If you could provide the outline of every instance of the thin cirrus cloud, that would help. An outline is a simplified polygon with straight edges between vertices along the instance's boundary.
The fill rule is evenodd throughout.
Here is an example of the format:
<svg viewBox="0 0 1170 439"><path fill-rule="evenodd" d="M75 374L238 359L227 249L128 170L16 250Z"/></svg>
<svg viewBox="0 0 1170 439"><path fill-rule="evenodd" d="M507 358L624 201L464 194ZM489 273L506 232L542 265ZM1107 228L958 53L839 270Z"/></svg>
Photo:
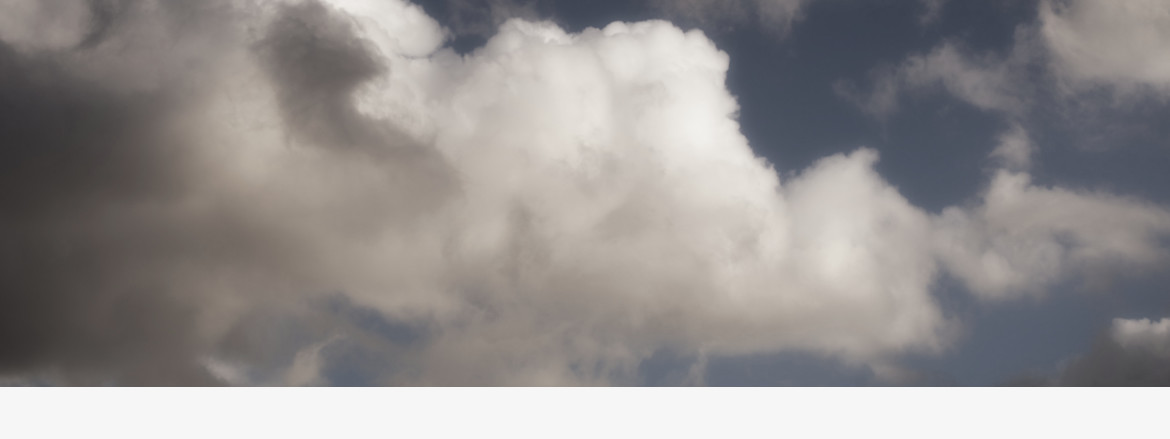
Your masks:
<svg viewBox="0 0 1170 439"><path fill-rule="evenodd" d="M885 371L896 370L898 354L944 352L955 340L957 321L943 314L931 289L943 272L957 276L980 298L1004 300L1040 293L1059 280L1115 268L1148 267L1165 261L1170 212L1141 200L1032 185L1027 172L1027 133L1005 137L1002 155L1010 166L996 172L982 198L933 215L911 204L873 169L879 154L866 148L825 158L785 179L753 152L736 121L737 103L724 84L730 58L699 31L684 31L665 21L619 23L571 34L548 22L506 21L482 48L463 56L443 46L448 33L418 7L401 1L178 2L114 1L109 9L68 9L84 19L56 21L51 40L17 20L0 21L3 131L14 141L0 151L0 240L7 252L0 254L0 369L59 383L186 384L329 384L322 375L346 343L372 353L356 360L377 384L638 384L638 364L663 349L703 356L803 351ZM13 2L30 18L79 3ZM980 75L953 86L977 95L989 89ZM961 57L942 54L942 64L963 67Z"/></svg>

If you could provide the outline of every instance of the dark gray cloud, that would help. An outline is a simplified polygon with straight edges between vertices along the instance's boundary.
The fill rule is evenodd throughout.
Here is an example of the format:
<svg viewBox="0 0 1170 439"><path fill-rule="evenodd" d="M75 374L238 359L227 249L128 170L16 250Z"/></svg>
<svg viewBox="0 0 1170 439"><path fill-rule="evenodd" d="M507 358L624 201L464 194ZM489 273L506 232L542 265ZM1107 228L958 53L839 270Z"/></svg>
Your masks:
<svg viewBox="0 0 1170 439"><path fill-rule="evenodd" d="M1127 349L1111 337L1102 337L1086 355L1071 362L1054 383L1063 386L1170 386L1170 359L1152 352L1139 349Z"/></svg>
<svg viewBox="0 0 1170 439"><path fill-rule="evenodd" d="M390 69L378 55L373 43L357 36L351 23L340 18L319 2L283 5L263 37L252 47L267 73L278 98L284 131L292 136L291 140L298 145L330 149L344 160L371 160L377 163L399 187L391 188L399 193L392 200L368 200L368 207L383 212L363 212L367 216L384 219L391 209L403 212L426 212L438 207L457 189L453 171L436 151L421 144L382 121L365 116L356 109L353 95L358 86Z"/></svg>
<svg viewBox="0 0 1170 439"><path fill-rule="evenodd" d="M286 128L314 143L344 147L358 147L376 140L368 127L362 126L349 101L349 97L357 85L379 73L384 67L352 32L347 23L334 19L326 8L316 2L284 7L258 44L257 49L273 79L278 92Z"/></svg>
<svg viewBox="0 0 1170 439"><path fill-rule="evenodd" d="M209 380L187 359L189 308L173 295L175 286L153 282L149 259L183 257L182 245L173 239L181 224L157 224L148 213L153 206L166 206L183 193L187 178L182 149L173 143L183 141L166 131L176 108L168 95L120 96L76 78L49 57L24 56L0 42L0 130L5 141L0 150L0 237L4 249L0 290L0 367L10 371L41 367L86 368L93 366L127 372L126 383L178 382L205 383ZM145 213L120 220L118 212L136 209Z"/></svg>
<svg viewBox="0 0 1170 439"><path fill-rule="evenodd" d="M208 182L218 171L205 167L208 137L190 128L197 115L208 110L199 95L210 91L194 74L163 78L157 87L128 92L92 76L75 60L100 55L110 46L122 46L141 23L142 3L91 1L93 28L81 44L65 53L22 52L0 41L0 137L6 139L0 153L0 370L7 374L48 372L64 383L171 384L209 384L218 382L201 363L207 355L220 351L258 361L273 355L266 345L246 342L266 325L224 322L227 336L209 338L199 331L214 303L222 293L193 278L229 278L277 276L294 283L303 242L263 218L284 213L241 206L256 200L236 200L209 191ZM379 127L357 114L348 99L355 86L382 68L348 27L320 5L282 6L279 18L255 47L254 54L271 73L290 141L310 147L326 146L349 161L375 160L394 165L382 168L405 184L397 191L421 194L411 206L373 199L351 216L337 215L342 228L361 229L351 218L395 208L413 212L442 201L444 188L452 187L437 158L397 133ZM232 18L219 1L198 7L183 1L160 4L167 36L181 42L229 24ZM213 65L232 51L209 45L194 56ZM328 317L327 312L297 309L303 326ZM173 59L150 51L142 62L166 64ZM270 293L237 291L248 303ZM261 289L273 286L261 281L250 287ZM318 336L329 332L319 327L309 332ZM200 207L198 200L208 197L212 203ZM409 183L422 181L426 192Z"/></svg>
<svg viewBox="0 0 1170 439"><path fill-rule="evenodd" d="M1170 386L1170 350L1170 339L1164 330L1160 333L1149 331L1136 337L1124 335L1119 329L1126 321L1117 319L1112 327L1098 335L1088 351L1072 358L1060 365L1058 371L1053 374L1035 372L1010 379L1003 384L1011 386L1134 387L1161 387ZM1128 321L1131 325L1135 323L1141 326L1142 321Z"/></svg>

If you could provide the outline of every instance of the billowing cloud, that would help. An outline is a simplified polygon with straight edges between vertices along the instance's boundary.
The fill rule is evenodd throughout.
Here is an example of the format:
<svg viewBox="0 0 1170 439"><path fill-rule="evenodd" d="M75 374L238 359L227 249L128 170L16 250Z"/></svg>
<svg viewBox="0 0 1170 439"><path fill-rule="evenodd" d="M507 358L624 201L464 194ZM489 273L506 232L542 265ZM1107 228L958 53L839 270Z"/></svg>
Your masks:
<svg viewBox="0 0 1170 439"><path fill-rule="evenodd" d="M699 31L685 32L666 22L619 23L571 34L547 22L507 21L484 47L463 56L442 47L446 32L416 7L399 1L223 1L188 3L143 0L119 2L112 15L93 12L50 45L23 27L2 22L0 128L10 141L0 153L0 368L13 373L50 370L64 382L317 384L328 382L333 358L358 352L348 363L381 384L552 384L637 383L638 363L664 349L695 357L801 350L881 368L905 352L940 352L954 339L953 325L934 302L932 283L946 269L986 297L1018 297L1078 271L1153 264L1165 255L1157 240L1170 232L1170 219L1162 208L1119 197L1032 186L1026 174L1005 170L996 175L982 200L934 216L911 204L873 169L879 155L868 148L828 157L783 181L769 163L755 156L735 120L737 104L724 85L730 59ZM999 90L980 77L955 83L973 95ZM952 64L945 52L926 66Z"/></svg>
<svg viewBox="0 0 1170 439"><path fill-rule="evenodd" d="M548 24L509 22L483 49L461 60L440 55L416 64L417 77L446 82L434 88L445 91L419 120L442 121L421 130L460 172L463 186L446 251L455 259L435 262L436 277L454 284L443 289L457 298L445 327L464 328L439 335L423 370L431 382L476 379L459 365L480 364L475 372L503 382L531 379L565 380L567 371L581 369L588 381L624 374L660 346L727 354L794 348L832 352L853 359L873 359L893 349L938 347L946 327L928 292L934 265L916 235L928 226L928 218L885 184L871 169L876 155L869 151L829 158L783 188L771 167L753 155L733 118L737 106L723 85L728 59L698 32L685 33L664 22L618 24L572 36Z"/></svg>

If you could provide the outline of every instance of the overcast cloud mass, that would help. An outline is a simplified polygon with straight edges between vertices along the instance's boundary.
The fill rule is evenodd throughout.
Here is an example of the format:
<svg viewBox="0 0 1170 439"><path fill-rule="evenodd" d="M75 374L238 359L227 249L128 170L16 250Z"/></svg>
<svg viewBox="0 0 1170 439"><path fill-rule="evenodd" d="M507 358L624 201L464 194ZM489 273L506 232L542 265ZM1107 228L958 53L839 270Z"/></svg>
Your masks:
<svg viewBox="0 0 1170 439"><path fill-rule="evenodd" d="M582 385L857 384L932 384L923 371L953 359L987 371L992 360L1021 365L985 379L946 370L943 384L1170 385L1170 195L1159 176L1170 165L1165 116L1170 115L1170 3L1163 0L988 2L993 14L1025 13L992 46L964 31L948 32L971 2L907 1L866 7L895 10L919 35L914 45L842 76L824 71L815 99L848 111L815 122L837 132L877 126L871 141L794 144L747 124L820 105L794 97L763 103L752 95L780 85L733 76L758 61L733 58L747 47L772 47L841 60L865 53L805 47L816 27L853 8L827 0L646 1L592 6L605 21L581 26L572 8L553 1L261 0L0 0L0 376L8 384L97 385ZM1052 336L1052 345L1073 346L1040 359L1009 345L977 355L990 315L1026 309L1035 329L1054 321L1084 330ZM951 184L918 176L947 164L901 161L910 147L962 156L972 191L929 204L917 194ZM944 143L890 145L905 126L927 133L938 114L958 114ZM1073 161L1140 154L1153 159L1105 162L1082 179ZM800 380L801 371L827 364L845 371L832 377ZM783 63L811 64L796 56L781 60L775 84L797 75ZM737 371L760 361L769 372L758 380ZM1115 313L1086 318L1085 308Z"/></svg>

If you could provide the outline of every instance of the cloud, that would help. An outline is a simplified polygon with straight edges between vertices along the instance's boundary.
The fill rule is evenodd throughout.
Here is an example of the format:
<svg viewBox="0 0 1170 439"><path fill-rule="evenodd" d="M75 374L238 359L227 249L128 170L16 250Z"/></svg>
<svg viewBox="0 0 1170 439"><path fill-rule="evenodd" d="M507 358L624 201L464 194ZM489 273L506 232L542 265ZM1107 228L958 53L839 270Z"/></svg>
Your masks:
<svg viewBox="0 0 1170 439"><path fill-rule="evenodd" d="M444 42L447 37L446 32L435 29L435 23L420 6L410 3L389 2L374 0L334 0L330 5L345 13L361 30L363 37L372 41L382 50L406 56L425 56L437 50Z"/></svg>
<svg viewBox="0 0 1170 439"><path fill-rule="evenodd" d="M1148 319L1133 320L1127 319L1114 319L1113 337L1123 348L1148 352L1156 356L1170 359L1170 318L1165 318L1159 321L1152 321Z"/></svg>
<svg viewBox="0 0 1170 439"><path fill-rule="evenodd" d="M454 83L437 88L454 91L433 108L439 112L431 136L463 177L463 202L454 240L449 244L456 292L474 298L476 308L458 310L452 319L475 321L440 325L465 329L439 335L420 378L426 382L470 382L487 377L499 382L555 382L574 378L567 371L585 368L576 378L589 382L622 375L661 346L712 353L738 353L791 348L823 351L863 360L905 347L931 349L938 346L946 328L928 293L934 263L919 248L907 244L928 220L871 171L876 155L870 151L829 158L784 188L772 169L753 155L733 119L737 106L723 85L728 59L698 32L684 33L664 22L618 24L572 36L550 25L513 21L481 50L456 65L445 61L418 75L441 80L440 67ZM460 370L462 364L479 364L475 371ZM833 218L847 207L849 220ZM893 251L905 257L881 257Z"/></svg>
<svg viewBox="0 0 1170 439"><path fill-rule="evenodd" d="M1054 377L1031 379L1023 384L1029 385L1096 386L1116 387L1121 386L1170 386L1170 319L1155 321L1147 319L1114 319L1113 324L1094 344L1090 351L1069 361Z"/></svg>
<svg viewBox="0 0 1170 439"><path fill-rule="evenodd" d="M812 0L650 0L651 4L666 12L669 17L675 20L694 21L706 27L733 26L744 24L758 26L762 29L781 35L787 34L794 23L802 18L805 7Z"/></svg>
<svg viewBox="0 0 1170 439"><path fill-rule="evenodd" d="M0 8L6 12L0 19L0 39L18 50L37 51L67 49L82 43L91 30L91 21L95 19L92 8L84 2L72 0L50 0L39 2L19 0L1 0Z"/></svg>
<svg viewBox="0 0 1170 439"><path fill-rule="evenodd" d="M785 36L796 22L803 18L804 11L810 0L631 0L628 7L640 13L655 13L684 27L698 27L710 32L719 32L734 28L750 27L781 37ZM558 22L558 11L562 9L555 0L436 0L425 2L442 15L444 23L457 36L471 35L488 38L495 34L500 25L511 19L523 19L527 21L537 21L546 20ZM600 25L608 23L594 23Z"/></svg>
<svg viewBox="0 0 1170 439"><path fill-rule="evenodd" d="M925 25L933 24L939 20L946 5L949 0L918 0L923 9L919 17L920 24Z"/></svg>
<svg viewBox="0 0 1170 439"><path fill-rule="evenodd" d="M1042 2L1039 22L1018 26L1013 44L1006 54L974 54L953 41L943 42L926 54L912 55L896 66L876 69L871 73L871 86L862 92L851 83L838 82L836 92L876 118L887 118L898 111L904 96L941 89L954 98L1003 118L1010 128L1001 134L990 154L997 167L979 206L957 206L946 209L937 219L936 249L947 270L963 280L977 295L990 299L1042 293L1049 286L1073 272L1103 273L1113 270L1150 269L1166 261L1162 238L1167 232L1164 208L1110 194L1081 192L1033 186L1029 173L1037 148L1027 131L1054 118L1074 132L1092 126L1098 138L1106 128L1112 128L1109 139L1114 142L1145 133L1105 126L1122 109L1087 94L1065 94L1070 91L1045 85L1050 79L1071 77L1065 65L1053 61L1052 26L1073 12ZM1112 21L1083 11L1079 17L1094 29ZM1138 19L1132 14L1146 5L1142 3L1123 7L1125 19ZM1101 144L1101 139L1086 135L1077 140L1086 143ZM1086 51L1093 53L1109 51L1103 46ZM1073 11L1097 9L1078 5ZM1108 211L1108 216L1093 213Z"/></svg>
<svg viewBox="0 0 1170 439"><path fill-rule="evenodd" d="M1170 4L1159 0L1138 0L1115 4L1083 0L1061 1L1046 0L1039 3L1039 27L1044 45L1052 56L1054 70L1072 86L1078 88L1094 85L1104 85L1127 91L1139 87L1161 93L1170 92Z"/></svg>
<svg viewBox="0 0 1170 439"><path fill-rule="evenodd" d="M1035 147L1025 129L1018 124L1014 124L1009 131L1001 134L998 146L991 152L991 157L996 160L1005 168L1018 171L1028 170L1031 166L1032 157L1035 152Z"/></svg>
<svg viewBox="0 0 1170 439"><path fill-rule="evenodd" d="M0 80L0 109L5 145L0 151L0 215L3 269L0 278L0 335L0 368L11 370L84 364L85 368L129 374L126 383L206 383L212 380L187 356L195 341L189 326L194 318L182 302L198 298L175 296L174 286L162 271L178 269L187 253L166 248L199 237L176 234L187 226L185 219L170 220L174 211L154 208L180 199L189 176L179 144L172 148L155 147L175 139L176 108L166 103L163 94L152 96L124 95L83 78L77 63L90 67L113 60L90 61L72 51L58 56L36 52L26 55L6 44L0 44L0 62L5 73ZM152 254L165 253L170 260L164 268L152 261ZM54 52L62 46L55 44L41 49ZM18 34L5 24L3 35Z"/></svg>
<svg viewBox="0 0 1170 439"><path fill-rule="evenodd" d="M1155 263L1165 250L1156 244L1170 223L1165 210L1121 197L1033 187L1025 174L1002 171L979 202L932 215L912 205L873 169L879 155L868 148L828 157L783 181L768 162L755 156L735 121L738 106L724 84L730 59L699 31L685 32L667 22L619 23L571 34L550 23L508 20L482 48L463 56L441 46L446 31L414 6L402 2L304 1L170 3L125 1L96 38L72 48L0 45L0 121L8 145L0 151L0 274L0 367L13 374L55 369L66 383L111 380L120 384L321 383L336 375L361 375L383 384L638 384L639 364L664 349L702 365L705 357L802 350L885 371L900 353L944 351L955 337L954 324L937 306L931 287L942 270L953 271L983 297L1012 298L1084 269ZM953 86L974 95L996 89L975 78ZM951 67L956 59L946 53L924 65Z"/></svg>
<svg viewBox="0 0 1170 439"><path fill-rule="evenodd" d="M863 82L839 81L833 86L838 95L881 122L898 113L908 98L941 91L954 99L998 117L1011 126L1018 126L1056 143L1088 150L1113 150L1163 144L1166 137L1161 122L1167 111L1166 53L1170 53L1170 39L1165 31L1170 11L1163 1L1134 1L1115 8L1091 1L1069 0L1048 0L1035 3L1035 19L1016 25L1010 46L999 51L979 52L967 48L961 38L947 38L928 52L911 54L896 64L874 67Z"/></svg>
<svg viewBox="0 0 1170 439"><path fill-rule="evenodd" d="M875 69L870 75L871 84L867 90L859 90L856 85L840 81L834 86L838 94L855 103L865 112L879 118L886 118L898 111L901 100L905 94L935 90L944 92L979 109L1012 115L1024 114L1030 102L1025 97L1032 91L1028 89L1021 67L1028 61L1021 50L1014 52L1008 57L999 57L993 54L978 55L969 53L952 41L938 45L927 54L912 55L897 66Z"/></svg>
<svg viewBox="0 0 1170 439"><path fill-rule="evenodd" d="M1092 274L1120 270L1152 270L1165 263L1167 255L1161 240L1170 232L1170 217L1165 209L1140 201L1103 193L1089 193L1032 186L1029 174L1001 170L996 173L979 206L972 208L948 208L939 216L936 243L940 256L950 271L964 281L971 290L981 296L994 299L1044 292L1045 288L1070 273Z"/></svg>
<svg viewBox="0 0 1170 439"><path fill-rule="evenodd" d="M371 143L399 141L393 134L344 109L337 96L367 73L351 35L328 26L312 8L268 4L261 8L227 2L125 2L100 40L61 53L22 53L0 44L5 74L0 82L4 136L13 141L0 150L3 260L0 294L4 307L1 367L8 371L60 368L63 382L89 383L111 379L123 384L202 384L215 381L199 360L224 346L242 343L236 329L254 309L302 307L301 290L327 292L329 287L313 283L332 268L323 242L351 243L375 222L401 217L386 213L429 194L392 184L404 174L429 178L428 158L403 141L400 148L372 148ZM323 37L321 46L280 44L303 35L274 24L267 38L252 38L248 26L265 20L296 27L297 20ZM302 55L318 70L267 71ZM347 197L365 198L357 209Z"/></svg>
<svg viewBox="0 0 1170 439"><path fill-rule="evenodd" d="M874 69L868 89L859 90L855 84L842 83L837 86L838 92L872 115L884 117L896 112L901 95L942 86L950 95L981 109L1000 114L1017 121L1038 115L1029 114L1038 105L1051 112L1052 108L1041 104L1053 104L1063 113L1084 113L1086 106L1095 108L1092 116L1098 118L1150 97L1164 97L1170 89L1170 6L1160 0L1138 0L1116 6L1088 0L1045 0L1037 3L1037 21L1022 24L1015 30L1013 46L1003 55L969 53L952 41L943 42L928 53L910 55L898 66ZM924 1L928 13L944 2ZM1100 88L1114 95L1112 101L1098 97ZM1087 121L1082 116L1073 125Z"/></svg>

